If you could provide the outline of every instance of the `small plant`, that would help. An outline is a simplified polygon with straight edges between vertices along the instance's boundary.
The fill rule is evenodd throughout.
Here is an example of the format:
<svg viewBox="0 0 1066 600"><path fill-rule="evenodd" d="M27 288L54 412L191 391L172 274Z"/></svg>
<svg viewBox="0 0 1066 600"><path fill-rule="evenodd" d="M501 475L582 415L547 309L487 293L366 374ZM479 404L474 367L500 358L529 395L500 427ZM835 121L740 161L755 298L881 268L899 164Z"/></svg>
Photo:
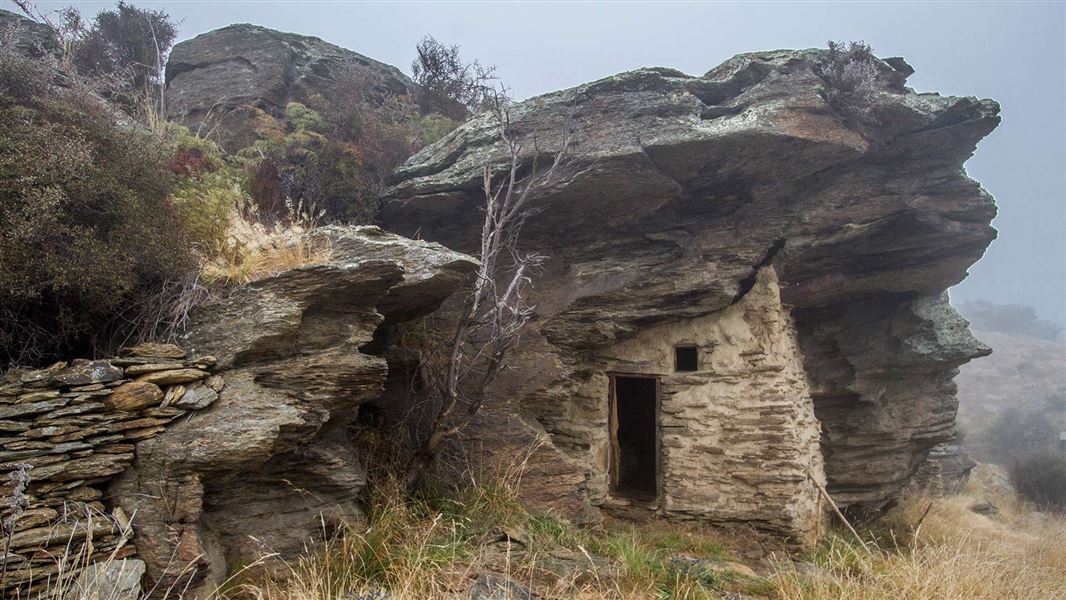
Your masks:
<svg viewBox="0 0 1066 600"><path fill-rule="evenodd" d="M3 563L0 572L0 591L5 589L11 544L19 519L29 506L30 502L25 490L30 482L29 470L34 466L24 463L19 463L8 475L8 483L11 488L10 496L5 499L6 509L8 516L2 521L4 540L4 554L0 559Z"/></svg>
<svg viewBox="0 0 1066 600"><path fill-rule="evenodd" d="M1052 511L1066 511L1066 455L1049 450L1040 450L1013 461L1009 468L1009 472L1011 483L1022 497L1032 502L1042 509Z"/></svg>
<svg viewBox="0 0 1066 600"><path fill-rule="evenodd" d="M651 523L640 526L631 525L625 528L618 528L589 540L589 550L617 560L621 564L622 574L618 585L628 593L653 595L662 598L683 598L696 599L721 597L718 591L728 576L709 567L713 561L727 558L728 554L710 531L701 531L665 523Z"/></svg>
<svg viewBox="0 0 1066 600"><path fill-rule="evenodd" d="M169 200L188 235L188 240L193 251L202 259L214 256L224 245L234 216L248 201L240 171L228 162L223 150L212 142L193 136L183 127L170 124L162 141L170 148L171 158L169 168L177 179Z"/></svg>
<svg viewBox="0 0 1066 600"><path fill-rule="evenodd" d="M841 114L850 120L862 121L866 115L881 86L878 81L877 59L869 45L861 41L852 41L845 44L840 42L830 41L828 45L828 51L823 60L815 66L815 73L821 77L824 83L822 94L827 103Z"/></svg>

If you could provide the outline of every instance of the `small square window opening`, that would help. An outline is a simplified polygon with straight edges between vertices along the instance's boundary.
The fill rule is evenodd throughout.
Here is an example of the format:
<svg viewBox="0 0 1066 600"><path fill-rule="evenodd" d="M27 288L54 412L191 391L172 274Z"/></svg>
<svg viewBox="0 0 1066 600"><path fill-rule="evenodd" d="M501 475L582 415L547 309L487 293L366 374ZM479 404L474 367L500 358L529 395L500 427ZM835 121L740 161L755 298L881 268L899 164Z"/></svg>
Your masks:
<svg viewBox="0 0 1066 600"><path fill-rule="evenodd" d="M698 370L698 349L696 345L679 345L675 347L675 370L679 372L692 372Z"/></svg>

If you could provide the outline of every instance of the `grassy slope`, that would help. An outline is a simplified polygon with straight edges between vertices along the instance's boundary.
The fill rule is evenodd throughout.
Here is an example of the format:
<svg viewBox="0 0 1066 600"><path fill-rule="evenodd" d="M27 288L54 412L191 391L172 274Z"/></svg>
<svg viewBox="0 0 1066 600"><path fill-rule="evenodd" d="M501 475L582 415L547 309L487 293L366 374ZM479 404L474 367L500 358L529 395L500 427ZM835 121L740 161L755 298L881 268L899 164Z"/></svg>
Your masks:
<svg viewBox="0 0 1066 600"><path fill-rule="evenodd" d="M723 598L838 599L1048 599L1066 597L1066 518L1035 513L1017 501L992 468L982 466L966 494L938 500L911 498L882 522L862 532L873 544L869 553L840 533L832 533L815 554L799 558L770 553L756 564L764 578L731 561L745 540L697 525L608 521L603 526L579 528L550 517L534 516L522 509L507 485L470 488L454 501L427 497L403 502L397 493L377 494L369 521L311 551L297 563L288 566L290 578L281 582L250 579L231 585L226 598L251 597L267 600L308 600L326 598L372 598L383 589L391 599L467 598L467 589L481 572L499 572L546 598L683 599ZM968 508L985 500L995 503L1000 513L990 516L977 515Z"/></svg>

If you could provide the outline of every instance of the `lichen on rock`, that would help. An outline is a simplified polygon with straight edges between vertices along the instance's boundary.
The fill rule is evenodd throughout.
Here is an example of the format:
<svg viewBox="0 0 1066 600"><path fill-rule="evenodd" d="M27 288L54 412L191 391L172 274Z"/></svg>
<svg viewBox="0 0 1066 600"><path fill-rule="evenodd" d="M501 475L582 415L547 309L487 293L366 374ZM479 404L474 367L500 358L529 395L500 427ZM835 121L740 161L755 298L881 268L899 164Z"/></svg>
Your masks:
<svg viewBox="0 0 1066 600"><path fill-rule="evenodd" d="M640 369L661 344L678 344L690 325L725 313L752 294L760 269L772 269L779 283L782 328L765 342L776 349L793 338L798 346L793 405L812 407L820 425L823 466L814 460L811 478L824 478L831 493L845 507L876 509L892 502L935 445L953 436L955 404L953 377L957 366L988 351L973 339L944 296L995 237L993 200L961 168L980 140L1000 123L995 101L915 92L904 84L912 69L900 59L872 60L876 76L860 121L844 115L826 101L827 80L819 75L825 50L781 51L740 54L699 78L663 68L640 69L515 104L509 114L514 131L547 155L558 151L569 137L571 158L557 184L538 192L522 235L521 247L550 256L534 292L538 315L508 376L495 390L487 414L507 414L506 436L541 438L540 454L557 456L572 485L559 487L559 474L525 476L531 496L542 506L581 506L574 494L609 508L612 496L606 483L608 371ZM381 216L386 227L463 249L475 247L482 168L505 158L491 115L481 115L413 157L400 169ZM753 480L766 467L752 452L724 465L720 454L735 448L691 423L729 420L769 448L779 421L756 407L767 391L754 389L745 414L719 415L729 398L710 389L694 398L698 419L662 431L663 443L705 448L690 459L687 486L701 488L704 517L716 513L715 504L765 498L772 484ZM734 516L779 531L809 531L813 513L794 513L784 525L737 510ZM625 368L605 367L597 357L620 344L634 349ZM669 515L682 502L666 488L655 510ZM717 469L749 484L735 489L699 469ZM812 498L811 481L798 481L793 496ZM665 474L675 469L668 446L661 452ZM654 369L664 384L674 375L662 364ZM737 344L728 335L719 344Z"/></svg>

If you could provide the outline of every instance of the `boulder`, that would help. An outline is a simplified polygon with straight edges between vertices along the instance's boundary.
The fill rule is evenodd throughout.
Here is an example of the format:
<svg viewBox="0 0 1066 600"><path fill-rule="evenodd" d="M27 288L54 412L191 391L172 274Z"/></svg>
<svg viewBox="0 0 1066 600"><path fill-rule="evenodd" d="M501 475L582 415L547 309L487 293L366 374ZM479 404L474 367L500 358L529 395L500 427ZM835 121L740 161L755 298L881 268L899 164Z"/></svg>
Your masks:
<svg viewBox="0 0 1066 600"><path fill-rule="evenodd" d="M202 408L194 418L173 422L163 434L137 443L135 463L111 486L111 498L134 517L139 555L146 562L149 579L161 589L209 589L226 579L226 564L250 564L269 552L291 559L329 524L362 516L357 502L366 481L361 459L350 441L349 428L355 421L360 404L379 395L387 375L385 359L372 353L368 346L379 326L430 312L464 283L477 264L470 258L436 244L402 238L373 227L329 228L319 232L335 247L330 263L295 268L237 289L194 310L181 344L193 355L208 353L216 357L225 383L212 377L175 392L174 405L180 408Z"/></svg>
<svg viewBox="0 0 1066 600"><path fill-rule="evenodd" d="M944 291L961 280L997 234L990 224L996 210L992 198L962 170L978 142L999 124L999 106L992 100L915 92L904 85L912 69L901 59L875 61L877 89L859 116L842 113L826 100L828 82L817 75L825 50L778 51L742 54L699 77L664 68L641 69L516 103L509 113L514 132L527 148L524 165L531 166L534 138L544 161L566 148L568 156L554 181L534 191L519 248L550 256L534 286L535 318L512 364L489 398L485 413L504 415L493 429L500 440L536 437L557 467L550 478L528 471L522 482L545 508L587 492L595 506L607 500L607 378L603 358L647 331L683 333L684 325L723 314L752 292L760 269L772 269L779 289L779 316L766 320L780 329L751 351L774 352L794 336L803 370L788 396L813 409L820 423L826 485L841 505L878 508L897 496L934 446L952 439L956 405L954 376L960 364L987 353L949 303ZM492 114L472 119L401 166L380 217L385 228L466 250L476 249L481 221L483 167L501 167L508 161ZM696 433L711 415L670 425L680 444L704 449L687 478L699 486L699 469L721 469L746 485L736 491L768 527L778 529L762 489L783 483L765 474L798 456L799 449L765 462ZM759 387L733 400L717 395L710 404L728 412L712 417L770 449L781 432L777 417L755 409L746 398L760 398ZM701 495L706 517L726 522L742 513L714 513L724 489L708 485ZM735 342L736 331L724 328L711 344L695 338L705 353ZM813 505L817 500L800 467L792 486ZM754 374L760 370L758 353L735 357ZM755 322L765 311L743 317L757 336L769 330ZM648 368L639 353L627 358L626 369ZM658 511L670 513L678 504L668 491ZM808 463L813 477L823 478L821 460ZM813 422L805 407L794 417Z"/></svg>
<svg viewBox="0 0 1066 600"><path fill-rule="evenodd" d="M95 563L86 567L66 592L64 600L141 600L141 579L145 572L145 565L143 561L135 559L122 559Z"/></svg>
<svg viewBox="0 0 1066 600"><path fill-rule="evenodd" d="M112 365L107 361L75 360L67 367L52 375L53 384L64 386L82 386L100 383L107 383L122 379L123 375L123 370Z"/></svg>
<svg viewBox="0 0 1066 600"><path fill-rule="evenodd" d="M137 379L138 382L160 385L165 385L182 384L200 380L205 378L209 375L201 370L193 368L176 368L178 369L154 371L141 375Z"/></svg>
<svg viewBox="0 0 1066 600"><path fill-rule="evenodd" d="M138 357L179 360L186 356L185 351L177 345L169 343L149 342L145 342L129 348L123 348L120 354L125 357Z"/></svg>
<svg viewBox="0 0 1066 600"><path fill-rule="evenodd" d="M170 55L166 70L166 98L170 117L196 131L214 134L227 150L234 151L249 145L256 140L255 130L258 111L278 117L289 102L306 102L316 98L332 98L338 75L352 73L364 78L382 94L405 96L414 94L416 85L397 68L310 36L282 32L250 24L236 24L203 34L175 45Z"/></svg>
<svg viewBox="0 0 1066 600"><path fill-rule="evenodd" d="M0 39L4 45L9 45L22 55L33 58L60 58L62 51L59 42L53 30L47 26L10 11L0 9Z"/></svg>
<svg viewBox="0 0 1066 600"><path fill-rule="evenodd" d="M188 388L174 404L179 408L188 409L194 409L198 410L204 408L214 402L218 397L218 393L210 387L202 384L199 384Z"/></svg>
<svg viewBox="0 0 1066 600"><path fill-rule="evenodd" d="M163 400L163 393L158 385L150 382L133 381L118 386L108 396L103 399L104 404L109 408L122 411L133 412L152 406L158 405Z"/></svg>

